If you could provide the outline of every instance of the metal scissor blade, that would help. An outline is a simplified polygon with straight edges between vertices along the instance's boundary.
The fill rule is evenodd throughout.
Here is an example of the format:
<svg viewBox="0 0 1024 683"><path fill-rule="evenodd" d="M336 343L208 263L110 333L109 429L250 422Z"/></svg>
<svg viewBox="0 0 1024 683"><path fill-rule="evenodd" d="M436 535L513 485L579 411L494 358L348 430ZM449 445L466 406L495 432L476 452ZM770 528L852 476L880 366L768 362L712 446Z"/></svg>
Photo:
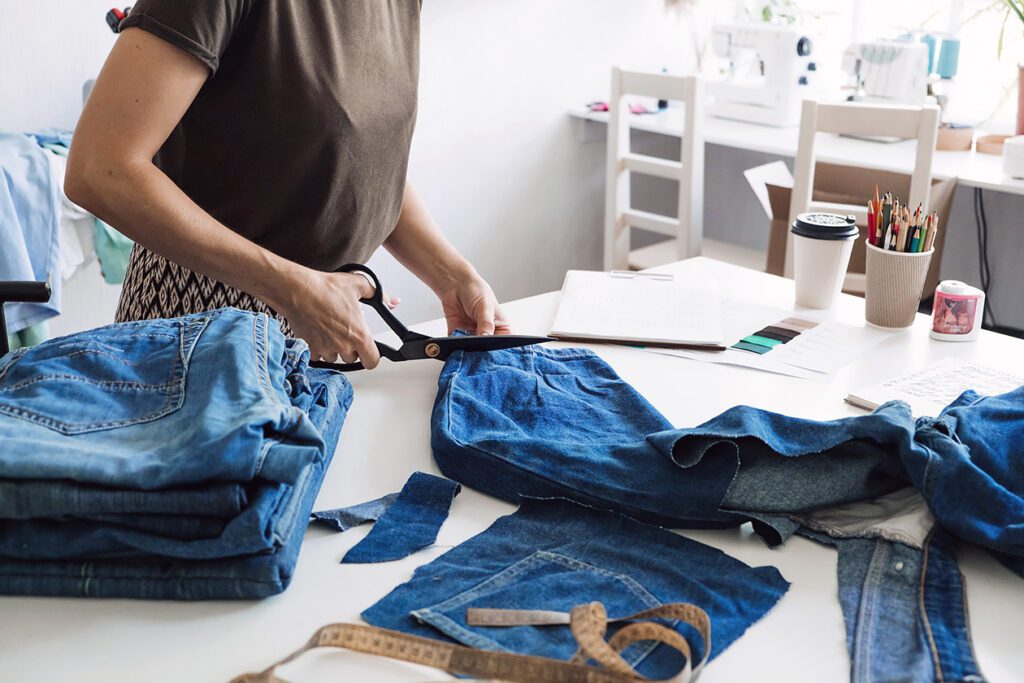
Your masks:
<svg viewBox="0 0 1024 683"><path fill-rule="evenodd" d="M549 337L517 335L478 335L476 336L460 336L435 338L427 342L427 346L432 343L437 345L439 352L435 355L426 354L429 357L433 357L444 361L453 351L467 351L471 352L490 351L522 347L555 340Z"/></svg>

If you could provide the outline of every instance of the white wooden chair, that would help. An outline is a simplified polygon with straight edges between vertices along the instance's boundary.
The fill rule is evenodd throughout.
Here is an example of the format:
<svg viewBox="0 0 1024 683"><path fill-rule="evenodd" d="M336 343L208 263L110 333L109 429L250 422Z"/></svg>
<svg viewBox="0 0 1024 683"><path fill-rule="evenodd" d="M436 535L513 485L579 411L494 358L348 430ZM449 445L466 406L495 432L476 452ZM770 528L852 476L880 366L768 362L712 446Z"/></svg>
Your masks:
<svg viewBox="0 0 1024 683"><path fill-rule="evenodd" d="M821 211L855 215L858 226L867 227L866 201L857 206L812 201L815 170L815 139L818 132L857 136L911 139L916 140L916 155L911 182L907 206L915 207L920 203L926 212L929 206L932 160L934 155L939 118L939 108L933 105L918 107L847 103L825 104L806 99L803 104L798 145L794 169L794 183L790 204L789 226L798 214L808 211ZM847 291L864 293L863 274L850 273L843 288ZM787 231L785 269L785 275L792 278L792 244Z"/></svg>
<svg viewBox="0 0 1024 683"><path fill-rule="evenodd" d="M607 174L604 249L604 269L628 269L630 257L630 228L635 227L674 237L677 247L668 261L700 255L703 229L703 182L702 81L696 76L684 77L653 73L626 71L613 67L607 149ZM684 106L684 133L682 137L679 162L634 153L630 151L630 114L627 99L629 95L655 98L681 102ZM677 218L630 208L630 174L634 172L678 181L680 185Z"/></svg>

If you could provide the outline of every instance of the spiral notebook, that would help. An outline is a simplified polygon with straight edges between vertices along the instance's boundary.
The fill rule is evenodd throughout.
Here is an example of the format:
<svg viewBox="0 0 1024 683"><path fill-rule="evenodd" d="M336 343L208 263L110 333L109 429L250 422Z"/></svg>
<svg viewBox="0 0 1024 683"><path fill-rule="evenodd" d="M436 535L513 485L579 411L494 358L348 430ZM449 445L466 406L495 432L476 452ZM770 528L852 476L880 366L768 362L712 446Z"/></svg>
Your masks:
<svg viewBox="0 0 1024 683"><path fill-rule="evenodd" d="M720 296L716 283L681 282L670 274L621 271L582 271L572 270L567 273L562 289L559 307L550 336L561 340L614 343L669 348L723 349Z"/></svg>

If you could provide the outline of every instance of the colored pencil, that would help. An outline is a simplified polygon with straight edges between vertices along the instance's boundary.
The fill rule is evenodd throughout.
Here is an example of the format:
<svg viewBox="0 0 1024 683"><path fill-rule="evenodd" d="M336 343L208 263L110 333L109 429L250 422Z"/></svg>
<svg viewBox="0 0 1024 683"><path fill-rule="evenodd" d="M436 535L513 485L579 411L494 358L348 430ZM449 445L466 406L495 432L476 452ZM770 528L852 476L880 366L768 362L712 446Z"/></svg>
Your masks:
<svg viewBox="0 0 1024 683"><path fill-rule="evenodd" d="M869 243L874 244L875 234L875 213L873 209L873 204L872 200L867 200L867 238Z"/></svg>
<svg viewBox="0 0 1024 683"><path fill-rule="evenodd" d="M932 249L935 241L938 229L938 223L937 216L933 223L933 225L928 234L928 238L923 251L928 251Z"/></svg>
<svg viewBox="0 0 1024 683"><path fill-rule="evenodd" d="M915 227L911 241L908 251L914 253L919 252L920 250L921 227L919 225Z"/></svg>

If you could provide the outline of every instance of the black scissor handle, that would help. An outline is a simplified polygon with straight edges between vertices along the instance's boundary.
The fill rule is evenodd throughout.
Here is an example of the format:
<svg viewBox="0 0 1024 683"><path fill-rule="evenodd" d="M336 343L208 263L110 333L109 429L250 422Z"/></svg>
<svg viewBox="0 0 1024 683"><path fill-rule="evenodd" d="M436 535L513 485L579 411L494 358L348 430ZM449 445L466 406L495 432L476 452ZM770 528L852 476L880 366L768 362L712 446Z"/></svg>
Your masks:
<svg viewBox="0 0 1024 683"><path fill-rule="evenodd" d="M404 342L410 335L410 330L392 313L383 300L383 290L379 280L375 273L365 265L357 263L350 263L340 267L334 272L351 273L361 273L369 277L374 287L374 292L371 297L360 299L361 302L372 307L395 334ZM384 353L383 349L388 349L397 354L397 350L378 343L378 347L382 349L382 355L393 360L397 360Z"/></svg>
<svg viewBox="0 0 1024 683"><path fill-rule="evenodd" d="M374 286L374 293L369 297L360 299L361 303L371 306L388 326L396 333L403 343L411 338L419 338L417 334L410 331L391 311L383 301L383 290L379 280L375 273L365 265L357 263L349 263L337 268L334 272L341 273L360 273L368 276ZM344 372L364 369L362 362L348 363L336 363L328 361L315 360L310 362L311 367L331 369ZM381 356L393 361L406 360L401 351L380 342L375 342Z"/></svg>

